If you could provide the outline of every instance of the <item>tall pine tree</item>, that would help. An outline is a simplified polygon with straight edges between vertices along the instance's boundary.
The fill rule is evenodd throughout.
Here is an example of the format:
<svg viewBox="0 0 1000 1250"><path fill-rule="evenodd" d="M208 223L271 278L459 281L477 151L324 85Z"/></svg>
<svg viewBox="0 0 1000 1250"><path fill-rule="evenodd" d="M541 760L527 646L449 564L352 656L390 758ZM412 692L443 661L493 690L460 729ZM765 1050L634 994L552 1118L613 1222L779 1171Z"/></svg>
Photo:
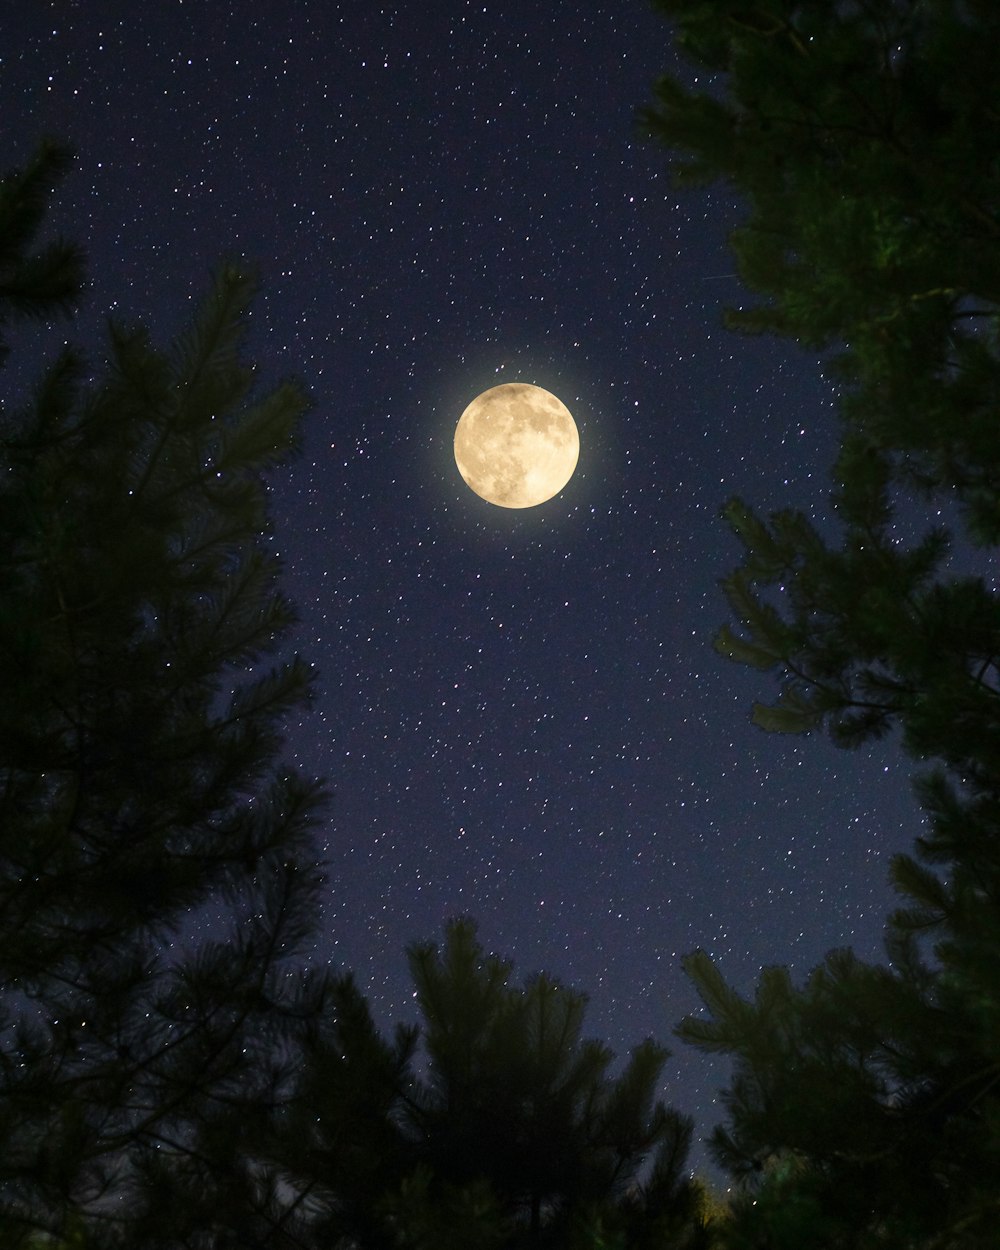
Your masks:
<svg viewBox="0 0 1000 1250"><path fill-rule="evenodd" d="M305 1067L299 1099L279 1140L290 1182L317 1206L315 1234L324 1245L355 1245L367 1250L421 1250L440 1245L518 1247L617 1245L623 1250L693 1250L706 1244L703 1190L684 1172L692 1123L655 1098L665 1051L650 1040L636 1047L618 1077L609 1075L614 1054L602 1043L581 1038L586 998L544 975L511 985L511 964L483 951L471 921L457 920L448 925L443 946L417 943L408 952L422 1028L400 1028L391 1042L381 1037L352 981L341 982Z"/></svg>
<svg viewBox="0 0 1000 1250"><path fill-rule="evenodd" d="M13 1248L46 1233L109 1245L278 1245L282 1206L274 1180L239 1145L277 1114L290 1089L290 1058L325 992L289 964L312 933L320 887L311 832L321 813L321 787L281 761L281 720L309 697L310 669L301 659L278 660L294 615L275 585L278 564L262 542L267 525L265 474L292 452L305 398L291 382L257 397L239 349L252 284L244 273L225 265L190 326L165 350L154 346L146 329L113 324L102 381L75 351L63 350L23 403L4 402L0 432L0 775L0 1242ZM36 245L50 189L67 168L67 154L51 145L0 185L0 320L47 316L72 301L81 277L80 254L68 244Z"/></svg>
<svg viewBox="0 0 1000 1250"><path fill-rule="evenodd" d="M690 91L676 78L661 78L643 125L674 154L673 170L680 185L726 179L742 197L746 216L731 241L741 276L760 301L727 317L734 329L782 335L827 352L840 385L842 436L832 498L840 541L828 539L802 512L787 510L762 519L742 499L730 502L725 515L746 549L742 565L723 583L737 624L716 639L724 656L779 675L779 698L754 710L755 721L768 731L805 732L826 727L840 745L857 746L896 729L903 747L926 770L916 784L928 819L913 856L898 857L892 871L902 901L888 928L889 968L870 967L837 951L798 989L780 968L766 972L751 1003L734 994L703 954L687 964L709 1012L682 1024L682 1037L735 1058L728 1125L714 1137L719 1157L755 1190L737 1220L738 1245L981 1247L994 1244L1000 1193L1000 613L995 568L1000 529L1000 110L993 50L1000 39L1000 9L988 0L751 0L660 0L680 48L720 89Z"/></svg>

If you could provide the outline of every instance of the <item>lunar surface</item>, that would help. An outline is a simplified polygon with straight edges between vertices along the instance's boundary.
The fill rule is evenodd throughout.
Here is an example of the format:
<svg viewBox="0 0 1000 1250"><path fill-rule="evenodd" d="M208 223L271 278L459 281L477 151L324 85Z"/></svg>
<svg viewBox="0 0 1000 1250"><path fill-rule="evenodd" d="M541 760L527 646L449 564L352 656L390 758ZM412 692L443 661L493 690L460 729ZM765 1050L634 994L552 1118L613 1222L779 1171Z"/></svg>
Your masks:
<svg viewBox="0 0 1000 1250"><path fill-rule="evenodd" d="M561 491L575 472L579 454L579 435L572 415L557 397L541 387L524 383L506 383L484 391L469 404L459 420L454 439L454 455L460 474L471 489L490 503L507 508L527 508L541 504Z"/></svg>

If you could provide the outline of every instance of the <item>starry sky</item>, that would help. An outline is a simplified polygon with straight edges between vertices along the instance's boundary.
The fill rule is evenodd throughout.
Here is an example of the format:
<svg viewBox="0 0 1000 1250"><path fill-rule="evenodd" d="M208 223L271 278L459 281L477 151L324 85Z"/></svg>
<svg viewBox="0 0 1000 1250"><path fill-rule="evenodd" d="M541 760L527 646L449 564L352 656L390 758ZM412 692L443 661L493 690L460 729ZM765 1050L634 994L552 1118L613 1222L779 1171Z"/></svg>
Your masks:
<svg viewBox="0 0 1000 1250"><path fill-rule="evenodd" d="M751 700L771 694L772 680L716 657L711 636L728 614L718 583L739 557L718 510L735 493L762 511L796 505L826 524L828 475L837 436L836 396L818 361L789 343L736 336L721 328L721 308L747 299L725 245L741 207L727 188L679 193L669 185L669 154L636 137L634 118L660 72L681 72L667 24L642 0L425 0L386 5L328 0L13 0L0 17L0 154L4 168L24 162L42 133L69 139L79 158L52 220L87 247L92 283L66 336L98 355L106 315L147 318L161 343L184 322L222 255L246 258L261 274L247 345L265 384L295 374L313 394L299 458L272 478L273 544L302 617L293 643L320 671L315 707L289 725L288 756L329 779L335 795L318 850L329 862L328 902L313 960L353 970L383 1025L414 1016L403 951L409 941L438 938L448 916L473 915L487 948L514 958L518 974L544 969L591 996L586 1029L622 1054L648 1034L670 1044L671 1027L698 1004L679 957L705 947L734 986L750 991L761 966L783 962L802 975L835 945L880 957L889 859L918 832L906 765L893 742L848 755L818 738L770 737L750 725ZM564 492L533 510L498 509L472 494L456 471L451 442L460 412L482 389L513 380L545 386L571 409L581 433L581 462ZM725 1067L674 1042L662 1095L710 1131Z"/></svg>

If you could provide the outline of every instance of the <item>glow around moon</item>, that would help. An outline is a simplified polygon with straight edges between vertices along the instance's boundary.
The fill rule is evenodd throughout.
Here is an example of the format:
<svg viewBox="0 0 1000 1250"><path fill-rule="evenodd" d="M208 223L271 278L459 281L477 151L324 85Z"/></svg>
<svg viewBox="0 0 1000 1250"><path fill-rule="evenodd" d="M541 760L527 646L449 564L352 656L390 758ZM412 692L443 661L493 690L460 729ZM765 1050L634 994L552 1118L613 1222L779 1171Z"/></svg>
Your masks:
<svg viewBox="0 0 1000 1250"><path fill-rule="evenodd" d="M508 508L527 508L541 504L561 491L572 476L578 461L580 444L577 427L570 412L557 397L541 387L524 383L507 383L485 390L470 403L459 420L454 439L455 461L464 480L473 491L492 504Z"/></svg>

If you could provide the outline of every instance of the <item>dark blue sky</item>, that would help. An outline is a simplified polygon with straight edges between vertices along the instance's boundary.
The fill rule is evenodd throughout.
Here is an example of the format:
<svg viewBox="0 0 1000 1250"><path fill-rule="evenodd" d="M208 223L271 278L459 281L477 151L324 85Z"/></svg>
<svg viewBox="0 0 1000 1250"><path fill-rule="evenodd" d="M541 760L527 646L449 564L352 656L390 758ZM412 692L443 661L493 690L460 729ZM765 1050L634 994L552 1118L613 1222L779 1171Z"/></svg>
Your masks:
<svg viewBox="0 0 1000 1250"><path fill-rule="evenodd" d="M413 1012L402 952L407 942L437 937L449 915L475 916L484 942L528 973L543 968L590 994L589 1031L622 1052L649 1033L662 1040L696 1000L678 964L683 953L704 946L735 985L749 990L762 965L787 962L801 975L835 945L879 956L890 854L909 847L916 828L906 766L894 744L848 755L815 738L771 738L749 725L751 700L772 693L771 679L718 659L710 638L728 614L717 584L739 556L718 510L735 493L761 510L802 505L822 523L837 424L834 393L816 361L787 343L728 334L719 310L744 298L724 242L740 211L724 188L680 194L669 187L667 154L635 139L634 118L660 72L677 68L668 27L643 3L430 0L379 6L329 0L21 3L0 16L2 164L22 162L42 132L70 139L79 165L59 197L58 224L87 245L93 284L68 337L96 345L107 312L147 318L161 340L179 326L224 253L254 261L263 281L248 343L264 384L294 373L313 393L301 458L273 479L274 538L303 621L295 644L320 670L316 708L289 729L289 751L304 768L328 776L336 794L321 844L331 872L325 927L314 958L353 968L386 1025ZM503 381L535 382L555 392L573 412L582 436L580 467L565 491L539 508L516 513L486 504L464 486L451 457L453 426L477 392ZM677 1044L663 1094L709 1130L724 1069Z"/></svg>

